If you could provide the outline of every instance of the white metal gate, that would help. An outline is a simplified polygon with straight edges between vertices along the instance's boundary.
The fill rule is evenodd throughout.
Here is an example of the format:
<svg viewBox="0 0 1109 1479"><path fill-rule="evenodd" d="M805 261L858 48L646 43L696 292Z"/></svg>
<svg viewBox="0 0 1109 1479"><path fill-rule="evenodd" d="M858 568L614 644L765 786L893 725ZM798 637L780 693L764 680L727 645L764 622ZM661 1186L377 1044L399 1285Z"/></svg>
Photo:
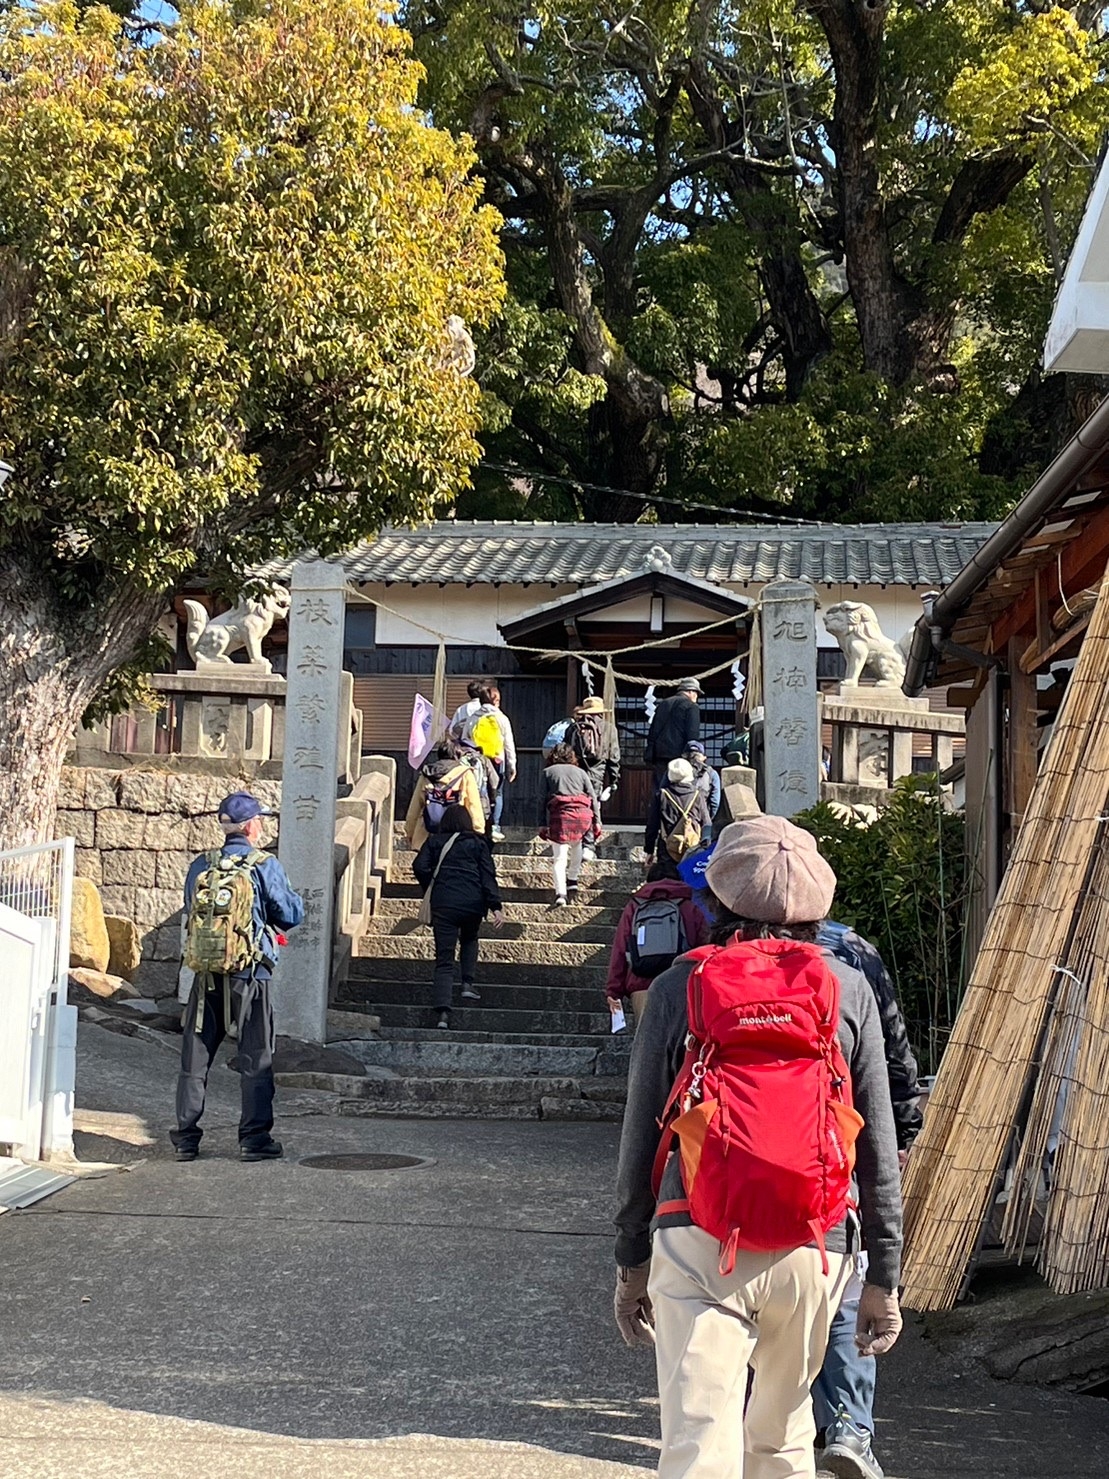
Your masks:
<svg viewBox="0 0 1109 1479"><path fill-rule="evenodd" d="M67 989L74 846L72 838L0 853L0 1144L8 1144L15 1154L31 1159L73 1155L72 1122L76 1043L76 1010L67 1004Z"/></svg>

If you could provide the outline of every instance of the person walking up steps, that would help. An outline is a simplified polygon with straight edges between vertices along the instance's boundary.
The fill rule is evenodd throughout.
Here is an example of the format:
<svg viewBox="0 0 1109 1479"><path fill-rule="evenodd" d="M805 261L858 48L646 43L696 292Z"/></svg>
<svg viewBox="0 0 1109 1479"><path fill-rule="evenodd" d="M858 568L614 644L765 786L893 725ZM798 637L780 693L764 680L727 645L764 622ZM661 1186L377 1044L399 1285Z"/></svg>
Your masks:
<svg viewBox="0 0 1109 1479"><path fill-rule="evenodd" d="M475 765L458 753L454 744L446 740L437 750L433 759L426 762L420 772L406 816L406 835L409 846L418 853L429 835L439 830L446 807L455 803L464 805L471 815L475 832L485 834L486 818L478 772ZM480 756L474 758L480 765Z"/></svg>
<svg viewBox="0 0 1109 1479"><path fill-rule="evenodd" d="M649 803L644 845L649 860L666 857L679 863L686 855L699 849L702 838L711 828L708 806L703 793L695 784L693 771L688 761L679 758L670 762L662 787L653 794Z"/></svg>
<svg viewBox="0 0 1109 1479"><path fill-rule="evenodd" d="M573 748L579 765L590 775L602 809L618 788L620 776L621 754L617 727L607 715L602 697L589 696L575 709L573 720L567 731L566 740ZM587 861L596 856L590 844L586 842L583 855Z"/></svg>
<svg viewBox="0 0 1109 1479"><path fill-rule="evenodd" d="M657 705L648 732L644 757L646 762L654 766L656 790L663 783L670 761L683 757L689 744L700 738L700 716L698 701L703 691L697 678L682 679L674 696L661 700Z"/></svg>
<svg viewBox="0 0 1109 1479"><path fill-rule="evenodd" d="M273 1063L274 1035L270 982L281 942L279 934L301 925L305 909L277 857L259 850L265 817L272 815L248 792L235 792L222 802L217 814L225 839L221 848L198 856L189 868L184 890L186 930L185 964L196 973L182 1023L181 1063L176 1096L177 1127L171 1136L179 1163L196 1160L203 1131L200 1127L211 1060L226 1035L237 1038L242 1109L239 1126L240 1158L244 1161L274 1160L282 1155L282 1145L272 1138L274 1085Z"/></svg>
<svg viewBox="0 0 1109 1479"><path fill-rule="evenodd" d="M691 766L694 783L704 796L710 819L710 827L703 833L702 842L706 844L711 840L712 826L715 822L720 808L722 785L718 771L708 763L705 747L698 741L693 741L687 747L684 757Z"/></svg>
<svg viewBox="0 0 1109 1479"><path fill-rule="evenodd" d="M651 983L687 951L708 942L708 921L694 900L692 888L679 877L676 864L668 857L655 860L648 873L646 882L633 893L619 920L611 952L605 995L612 1013L630 1001L637 1028L642 1018Z"/></svg>
<svg viewBox="0 0 1109 1479"><path fill-rule="evenodd" d="M588 837L596 843L602 837L598 796L588 773L580 767L570 746L564 743L554 746L543 774L540 837L551 844L553 863L554 907L563 907L577 894L583 855L583 842Z"/></svg>
<svg viewBox="0 0 1109 1479"><path fill-rule="evenodd" d="M494 797L491 836L493 843L504 843L503 823L506 811L508 786L515 781L517 773L517 755L512 725L501 709L501 696L499 688L493 683L479 689L479 706L464 723L461 737L464 742L480 751L494 766L498 779Z"/></svg>
<svg viewBox="0 0 1109 1479"><path fill-rule="evenodd" d="M449 1029L457 949L461 970L461 997L463 1004L477 1004L481 998L476 986L480 925L488 913L498 931L504 924L503 908L491 853L483 838L475 830L470 811L460 803L447 806L438 832L428 836L413 864L413 873L429 899L431 924L435 947L435 966L433 984L432 1026Z"/></svg>
<svg viewBox="0 0 1109 1479"><path fill-rule="evenodd" d="M861 1281L858 1274L853 1278L833 1320L824 1364L812 1390L815 1420L819 1436L817 1466L841 1479L884 1479L883 1470L873 1452L874 1407L877 1366L874 1357L861 1354L855 1341ZM881 1023L899 1158L902 1168L924 1121L919 1108L918 1070L894 987L880 954L870 942L842 924L828 921L818 934L818 943L843 963L862 973L873 994Z"/></svg>
<svg viewBox="0 0 1109 1479"><path fill-rule="evenodd" d="M864 978L816 945L817 930L831 908L836 878L809 835L781 817L757 816L726 826L706 871L713 943L683 958L653 982L632 1057L617 1174L615 1318L627 1344L655 1344L661 1419L660 1479L813 1479L815 1428L810 1390L823 1362L831 1321L852 1272L858 1241L852 1203L857 1201L869 1266L856 1320L861 1353L885 1354L900 1333L901 1202L897 1151L877 1006Z"/></svg>

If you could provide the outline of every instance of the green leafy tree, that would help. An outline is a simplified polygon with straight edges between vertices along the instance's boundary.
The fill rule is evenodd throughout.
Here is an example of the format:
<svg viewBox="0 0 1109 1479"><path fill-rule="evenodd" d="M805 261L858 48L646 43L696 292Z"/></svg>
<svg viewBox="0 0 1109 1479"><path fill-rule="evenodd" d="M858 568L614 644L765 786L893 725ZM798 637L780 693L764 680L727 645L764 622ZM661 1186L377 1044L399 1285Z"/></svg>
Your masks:
<svg viewBox="0 0 1109 1479"><path fill-rule="evenodd" d="M494 313L504 292L495 212L479 203L468 145L430 127L415 105L420 72L405 33L368 0L197 0L157 33L138 31L109 10L51 1L0 16L0 454L16 468L0 500L0 845L48 835L67 737L107 677L141 649L171 590L196 566L234 587L250 567L279 551L332 551L373 533L383 521L427 518L455 498L477 453L478 388L449 367L444 353L448 315L479 323Z"/></svg>
<svg viewBox="0 0 1109 1479"><path fill-rule="evenodd" d="M573 1L554 12L475 0L407 0L406 15L428 73L424 96L436 120L475 137L488 196L505 215L511 306L481 345L488 462L522 472L509 496L539 512L574 510L599 519L675 513L666 497L774 513L853 519L995 515L1088 407L1079 390L1044 383L1036 363L1054 291L1107 123L1103 4L1037 0L946 0L941 4L897 5L887 0L648 0L631 7ZM462 507L477 512L494 487L505 500L503 475L488 475Z"/></svg>

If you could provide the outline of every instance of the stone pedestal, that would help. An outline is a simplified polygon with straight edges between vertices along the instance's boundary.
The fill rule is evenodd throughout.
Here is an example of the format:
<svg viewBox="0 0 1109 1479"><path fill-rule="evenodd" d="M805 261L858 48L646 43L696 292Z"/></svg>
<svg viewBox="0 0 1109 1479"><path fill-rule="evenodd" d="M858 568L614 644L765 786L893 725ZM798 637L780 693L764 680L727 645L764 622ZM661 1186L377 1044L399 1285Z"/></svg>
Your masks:
<svg viewBox="0 0 1109 1479"><path fill-rule="evenodd" d="M292 573L279 856L296 890L303 896L306 912L304 924L291 933L274 981L276 1027L279 1033L308 1042L325 1042L334 933L334 860L337 764L341 730L347 722L341 703L342 665L346 581L342 568L319 560L295 563Z"/></svg>
<svg viewBox="0 0 1109 1479"><path fill-rule="evenodd" d="M788 580L769 584L762 593L761 608L764 719L763 724L763 777L764 807L767 814L789 817L816 804L820 799L820 700L817 684L816 602L814 589L808 582Z"/></svg>

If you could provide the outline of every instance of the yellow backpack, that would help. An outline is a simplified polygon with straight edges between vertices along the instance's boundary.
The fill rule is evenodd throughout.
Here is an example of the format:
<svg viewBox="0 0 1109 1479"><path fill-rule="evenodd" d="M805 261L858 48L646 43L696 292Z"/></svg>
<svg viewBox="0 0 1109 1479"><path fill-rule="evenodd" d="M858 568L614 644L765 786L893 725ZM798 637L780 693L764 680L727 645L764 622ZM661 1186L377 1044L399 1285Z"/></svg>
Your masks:
<svg viewBox="0 0 1109 1479"><path fill-rule="evenodd" d="M495 761L502 760L504 753L504 737L499 723L493 713L479 715L475 722L472 731L472 743L488 758Z"/></svg>

